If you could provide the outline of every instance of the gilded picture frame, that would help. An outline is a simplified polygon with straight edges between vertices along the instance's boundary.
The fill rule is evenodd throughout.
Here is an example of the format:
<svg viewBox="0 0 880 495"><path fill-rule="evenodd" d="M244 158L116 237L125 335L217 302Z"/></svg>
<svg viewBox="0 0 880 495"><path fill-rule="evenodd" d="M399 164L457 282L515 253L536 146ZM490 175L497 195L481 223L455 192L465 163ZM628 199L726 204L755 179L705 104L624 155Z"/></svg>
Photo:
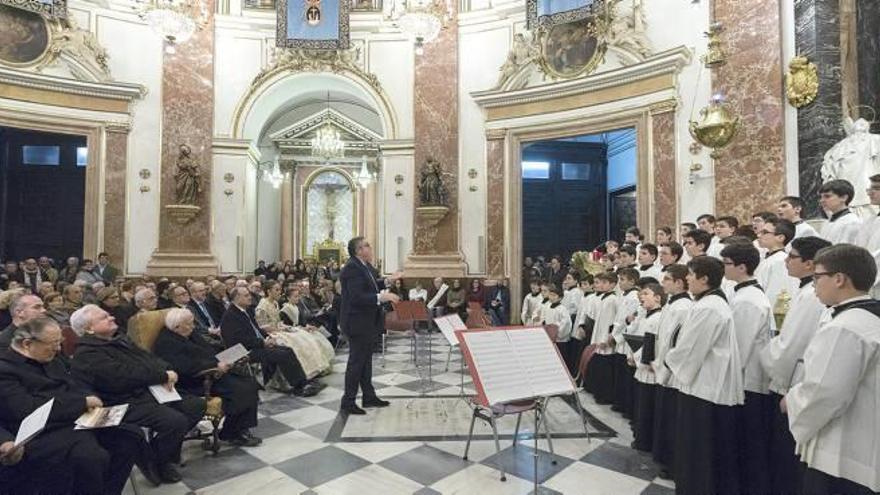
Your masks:
<svg viewBox="0 0 880 495"><path fill-rule="evenodd" d="M0 64L17 68L28 68L41 65L49 57L52 44L53 30L48 21L40 15L28 10L24 10L0 3L0 28Z"/></svg>
<svg viewBox="0 0 880 495"><path fill-rule="evenodd" d="M306 16L308 11L314 10L314 6L308 7L303 0L276 0L276 46L280 47L315 50L347 50L350 46L350 18L351 0L321 0L314 3L325 4L327 9L337 9L327 12L331 15L335 13L337 18L338 28L336 39L321 38L293 37L289 31L289 18L302 12Z"/></svg>
<svg viewBox="0 0 880 495"><path fill-rule="evenodd" d="M539 66L544 73L556 78L573 78L592 73L602 61L606 52L606 44L596 36L591 19L585 19L577 21L540 28L537 33L540 49L540 55L537 61Z"/></svg>
<svg viewBox="0 0 880 495"><path fill-rule="evenodd" d="M14 8L29 11L40 15L47 19L66 19L68 15L67 8L67 0L48 0L44 1L38 0L0 0L0 5L7 5Z"/></svg>

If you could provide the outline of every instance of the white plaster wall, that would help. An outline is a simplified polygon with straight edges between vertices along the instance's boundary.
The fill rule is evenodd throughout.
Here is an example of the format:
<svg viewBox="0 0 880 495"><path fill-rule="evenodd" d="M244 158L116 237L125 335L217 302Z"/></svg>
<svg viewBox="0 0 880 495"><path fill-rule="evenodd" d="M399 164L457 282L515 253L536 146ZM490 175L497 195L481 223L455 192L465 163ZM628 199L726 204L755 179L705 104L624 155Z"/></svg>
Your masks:
<svg viewBox="0 0 880 495"><path fill-rule="evenodd" d="M99 42L108 50L111 73L116 81L137 83L146 87L147 93L143 99L135 102L133 108L133 122L128 142L127 197L127 216L126 220L127 238L127 273L143 273L153 251L158 245L160 202L161 90L163 49L161 40L134 15L117 13L102 9L94 9L89 23L96 32ZM150 170L150 179L142 180L139 174L142 169ZM150 192L139 192L142 184L150 186ZM82 13L77 18L82 21Z"/></svg>
<svg viewBox="0 0 880 495"><path fill-rule="evenodd" d="M257 217L258 243L256 253L258 260L262 259L269 263L280 260L280 234L281 224L280 220L281 206L281 187L275 189L273 185L262 179L257 182L257 199L256 211ZM245 266L245 270L253 270L254 266Z"/></svg>
<svg viewBox="0 0 880 495"><path fill-rule="evenodd" d="M470 96L471 92L493 88L498 78L498 68L504 63L512 40L513 25L508 22L495 22L487 25L468 26L460 31L459 50L459 170L460 245L470 274L485 274L487 186L484 113ZM468 178L469 169L476 169L478 176L474 179ZM471 185L477 186L477 191L469 191ZM483 47L476 51L473 47Z"/></svg>
<svg viewBox="0 0 880 495"><path fill-rule="evenodd" d="M699 214L714 211L714 181L709 150L705 149L697 156L691 155L689 148L693 141L688 132L688 119L697 118L699 110L708 103L711 96L711 76L708 70L703 68L699 58L706 50L706 42L703 33L709 25L709 2L700 2L693 4L688 0L641 2L646 10L647 24L647 34L653 44L655 51L663 51L683 45L695 51L691 64L682 70L678 78L678 91L679 105L676 111L676 140L678 196L679 202L678 223L695 220ZM689 181L690 167L693 162L703 164L703 170L692 185Z"/></svg>
<svg viewBox="0 0 880 495"><path fill-rule="evenodd" d="M382 230L384 262L383 266L386 274L403 268L403 262L412 249L413 221L415 198L414 173L413 175L414 161L411 151L404 154L384 155L385 169L381 186L381 194L379 205L380 214L385 222L379 226ZM398 185L394 179L398 174L404 178L402 183ZM400 249L398 238L403 238L402 249ZM399 197L394 194L399 190L404 194Z"/></svg>
<svg viewBox="0 0 880 495"><path fill-rule="evenodd" d="M219 263L221 273L239 272L239 238L243 238L246 233L247 198L246 194L248 177L249 160L245 150L236 149L215 151L212 175L212 251ZM232 174L233 178L232 182L226 183L223 177L228 173ZM232 194L225 194L225 190L230 190Z"/></svg>
<svg viewBox="0 0 880 495"><path fill-rule="evenodd" d="M414 135L413 113L414 55L412 43L399 37L389 39L383 38L370 40L367 47L369 54L368 60L369 65L368 70L377 76L397 115L399 128L397 139L412 139Z"/></svg>
<svg viewBox="0 0 880 495"><path fill-rule="evenodd" d="M258 196L257 192L258 182L256 167L251 163L247 168L246 173L245 196L244 227L243 231L244 235L241 239L242 247L242 257L240 271L252 270L256 266L257 258L257 248L259 240L257 234Z"/></svg>
<svg viewBox="0 0 880 495"><path fill-rule="evenodd" d="M245 94L251 83L262 67L263 39L258 33L242 33L236 30L217 28L215 42L215 62L214 66L215 80L215 95L214 130L215 136L230 136L233 113L239 101Z"/></svg>

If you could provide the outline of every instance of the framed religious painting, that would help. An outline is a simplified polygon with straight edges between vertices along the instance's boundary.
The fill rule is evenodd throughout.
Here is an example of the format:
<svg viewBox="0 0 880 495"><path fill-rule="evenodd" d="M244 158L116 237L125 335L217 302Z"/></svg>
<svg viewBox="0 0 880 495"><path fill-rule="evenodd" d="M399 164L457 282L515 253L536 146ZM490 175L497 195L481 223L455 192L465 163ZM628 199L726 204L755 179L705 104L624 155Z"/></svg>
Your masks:
<svg viewBox="0 0 880 495"><path fill-rule="evenodd" d="M542 28L538 30L540 53L538 64L545 73L556 78L573 78L591 73L603 59L606 47L596 34L593 24L590 19L586 19Z"/></svg>
<svg viewBox="0 0 880 495"><path fill-rule="evenodd" d="M25 10L38 14L48 19L62 19L67 17L67 0L0 0L0 5L7 5L18 9ZM5 29L6 24L0 23Z"/></svg>
<svg viewBox="0 0 880 495"><path fill-rule="evenodd" d="M282 47L317 50L337 50L348 49L350 44L350 33L349 16L351 0L276 0L277 21L276 40L276 46Z"/></svg>
<svg viewBox="0 0 880 495"><path fill-rule="evenodd" d="M51 31L47 21L40 15L31 11L14 8L0 3L0 47L0 64L15 67L29 67L39 64L47 57L51 41Z"/></svg>

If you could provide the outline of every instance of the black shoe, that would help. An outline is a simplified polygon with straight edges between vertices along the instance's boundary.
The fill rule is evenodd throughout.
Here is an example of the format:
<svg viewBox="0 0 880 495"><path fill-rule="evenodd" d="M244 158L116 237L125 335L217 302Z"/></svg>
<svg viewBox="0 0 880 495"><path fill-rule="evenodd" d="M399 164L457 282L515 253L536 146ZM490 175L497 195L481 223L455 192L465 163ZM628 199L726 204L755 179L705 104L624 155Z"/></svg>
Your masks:
<svg viewBox="0 0 880 495"><path fill-rule="evenodd" d="M224 440L233 445L240 447L254 447L258 446L262 443L262 439L258 437L254 436L248 432L243 432L233 437L226 440Z"/></svg>
<svg viewBox="0 0 880 495"><path fill-rule="evenodd" d="M160 465L158 469L159 475L163 483L168 483L170 484L180 482L182 479L182 477L174 465L170 463L165 463L167 464Z"/></svg>
<svg viewBox="0 0 880 495"><path fill-rule="evenodd" d="M347 406L340 406L340 412L351 415L365 415L367 412L356 405L352 404Z"/></svg>
<svg viewBox="0 0 880 495"><path fill-rule="evenodd" d="M154 462L144 462L142 463L138 463L137 466L147 481L156 487L160 486L162 483L162 479L159 473L158 468Z"/></svg>
<svg viewBox="0 0 880 495"><path fill-rule="evenodd" d="M375 398L362 400L362 406L365 408L377 407L378 408L388 407L390 404L389 400L388 402L377 397Z"/></svg>
<svg viewBox="0 0 880 495"><path fill-rule="evenodd" d="M311 397L317 395L321 390L315 386L311 384L307 384L296 388L292 390L292 394L296 396L305 397Z"/></svg>
<svg viewBox="0 0 880 495"><path fill-rule="evenodd" d="M314 388L319 391L322 390L328 386L325 383L318 381L317 378L309 382L308 382L307 386L310 386Z"/></svg>

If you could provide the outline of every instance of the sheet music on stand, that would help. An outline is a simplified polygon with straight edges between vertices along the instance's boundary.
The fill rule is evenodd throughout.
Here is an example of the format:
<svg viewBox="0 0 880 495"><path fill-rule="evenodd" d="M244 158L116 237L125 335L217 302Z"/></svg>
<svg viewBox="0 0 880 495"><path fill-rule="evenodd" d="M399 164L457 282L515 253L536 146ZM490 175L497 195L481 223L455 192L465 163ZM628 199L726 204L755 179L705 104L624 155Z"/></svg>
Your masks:
<svg viewBox="0 0 880 495"><path fill-rule="evenodd" d="M460 331L455 332L469 366L479 401L485 406L518 400L574 393L576 386L555 345L542 327L498 327L493 329Z"/></svg>
<svg viewBox="0 0 880 495"><path fill-rule="evenodd" d="M457 347L459 343L455 333L458 330L468 330L465 324L457 313L454 313L446 316L436 318L433 320L436 325L451 347Z"/></svg>

